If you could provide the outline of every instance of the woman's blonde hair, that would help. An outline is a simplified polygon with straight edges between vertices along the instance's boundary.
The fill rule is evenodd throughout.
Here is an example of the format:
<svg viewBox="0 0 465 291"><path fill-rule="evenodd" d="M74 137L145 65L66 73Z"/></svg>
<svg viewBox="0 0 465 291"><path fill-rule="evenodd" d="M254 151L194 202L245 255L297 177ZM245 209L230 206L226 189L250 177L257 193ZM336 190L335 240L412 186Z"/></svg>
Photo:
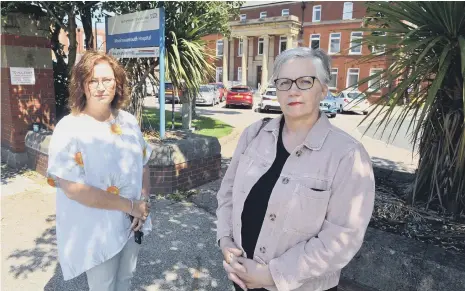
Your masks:
<svg viewBox="0 0 465 291"><path fill-rule="evenodd" d="M110 65L113 70L115 77L115 96L111 103L112 109L117 109L124 108L129 103L131 95L125 70L123 68L116 59L102 52L94 51L87 51L82 57L80 61L73 67L69 85L69 95L68 106L73 114L79 113L83 111L86 105L85 86L87 86L90 79L92 78L94 66L99 63L106 62Z"/></svg>

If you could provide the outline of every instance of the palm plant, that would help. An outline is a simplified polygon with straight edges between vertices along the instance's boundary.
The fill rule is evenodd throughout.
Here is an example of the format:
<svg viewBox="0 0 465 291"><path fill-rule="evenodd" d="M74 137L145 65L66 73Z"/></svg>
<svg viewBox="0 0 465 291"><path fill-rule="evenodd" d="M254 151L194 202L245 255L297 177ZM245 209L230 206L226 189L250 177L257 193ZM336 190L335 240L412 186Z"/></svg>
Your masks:
<svg viewBox="0 0 465 291"><path fill-rule="evenodd" d="M191 106L201 84L207 82L214 73L214 69L209 60L215 58L207 48L201 37L211 33L229 34L228 22L230 17L238 14L242 1L227 1L223 2L205 1L195 2L191 1L151 2L105 2L102 7L107 10L122 14L164 6L165 12L165 77L172 82L173 86L186 92L181 98L183 109L191 110ZM126 59L120 61L126 66L133 91L133 97L129 109L138 119L141 126L146 125L142 121L143 100L145 93L146 85L145 81L148 76L156 87L159 81L154 73L154 68L158 66L159 60L147 59ZM188 127L191 119L190 114L186 123L183 116L183 126Z"/></svg>
<svg viewBox="0 0 465 291"><path fill-rule="evenodd" d="M390 90L381 96L374 109L362 122L372 115L371 126L378 120L378 128L384 131L389 123L393 122L394 126L392 134L396 134L404 122L409 122L408 128L412 130L412 142L419 155L419 163L412 193L408 198L410 203L423 203L426 208L434 206L457 217L465 208L465 121L464 117L465 105L465 2L367 2L366 26L363 30L367 31L360 44L385 50L362 58L361 62L369 62L381 57L387 57L390 63L388 68L360 81L359 85L371 82L365 92L369 97L372 93L371 89L389 85ZM411 101L400 109L396 105L406 97Z"/></svg>

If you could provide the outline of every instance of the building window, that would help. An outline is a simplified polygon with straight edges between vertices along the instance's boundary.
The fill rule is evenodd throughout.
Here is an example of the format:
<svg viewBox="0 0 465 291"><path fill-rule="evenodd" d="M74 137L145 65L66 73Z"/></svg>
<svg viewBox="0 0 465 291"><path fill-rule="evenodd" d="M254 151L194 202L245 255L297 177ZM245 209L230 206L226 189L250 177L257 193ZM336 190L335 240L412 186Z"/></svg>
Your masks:
<svg viewBox="0 0 465 291"><path fill-rule="evenodd" d="M343 12L343 16L342 19L345 20L352 19L353 17L353 3L351 2L344 2Z"/></svg>
<svg viewBox="0 0 465 291"><path fill-rule="evenodd" d="M377 91L381 89L383 85L381 74L380 75L368 81L368 86L370 91ZM380 73L384 70L380 68L373 68L371 69L370 70L370 76Z"/></svg>
<svg viewBox="0 0 465 291"><path fill-rule="evenodd" d="M245 21L246 19L246 14L241 14L240 17L240 21Z"/></svg>
<svg viewBox="0 0 465 291"><path fill-rule="evenodd" d="M317 5L313 7L313 16L312 21L315 22L320 22L321 20L321 5Z"/></svg>
<svg viewBox="0 0 465 291"><path fill-rule="evenodd" d="M338 72L338 68L331 68L331 76L330 81L328 85L329 88L332 89L337 89L337 84Z"/></svg>
<svg viewBox="0 0 465 291"><path fill-rule="evenodd" d="M260 19L263 19L267 17L267 13L265 10L264 12L260 12Z"/></svg>
<svg viewBox="0 0 465 291"><path fill-rule="evenodd" d="M263 55L264 47L264 40L263 38L259 38L258 41L258 55Z"/></svg>
<svg viewBox="0 0 465 291"><path fill-rule="evenodd" d="M288 16L289 14L289 9L282 9L282 16Z"/></svg>
<svg viewBox="0 0 465 291"><path fill-rule="evenodd" d="M371 49L373 54L381 54L385 52L385 45L377 45L373 44ZM386 36L386 33L384 32L373 32L373 36Z"/></svg>
<svg viewBox="0 0 465 291"><path fill-rule="evenodd" d="M329 50L329 54L335 54L340 52L341 34L342 33L331 33L330 35Z"/></svg>
<svg viewBox="0 0 465 291"><path fill-rule="evenodd" d="M348 69L347 82L346 87L355 87L356 89L358 83L359 77L359 69L357 68L350 68Z"/></svg>
<svg viewBox="0 0 465 291"><path fill-rule="evenodd" d="M223 69L222 67L216 67L216 82L221 82L222 79Z"/></svg>
<svg viewBox="0 0 465 291"><path fill-rule="evenodd" d="M223 56L223 40L217 40L216 45L216 56Z"/></svg>
<svg viewBox="0 0 465 291"><path fill-rule="evenodd" d="M241 82L242 80L242 68L240 67L238 67L237 72L237 81Z"/></svg>
<svg viewBox="0 0 465 291"><path fill-rule="evenodd" d="M238 56L242 56L243 50L243 39L239 39L238 50Z"/></svg>
<svg viewBox="0 0 465 291"><path fill-rule="evenodd" d="M362 52L362 47L360 41L363 37L363 32L351 32L350 47L349 55L350 54L361 54Z"/></svg>
<svg viewBox="0 0 465 291"><path fill-rule="evenodd" d="M310 47L313 49L319 49L320 47L320 35L318 34L312 34L310 38Z"/></svg>
<svg viewBox="0 0 465 291"><path fill-rule="evenodd" d="M280 53L286 50L287 48L287 37L285 36L280 36L279 50L279 54Z"/></svg>

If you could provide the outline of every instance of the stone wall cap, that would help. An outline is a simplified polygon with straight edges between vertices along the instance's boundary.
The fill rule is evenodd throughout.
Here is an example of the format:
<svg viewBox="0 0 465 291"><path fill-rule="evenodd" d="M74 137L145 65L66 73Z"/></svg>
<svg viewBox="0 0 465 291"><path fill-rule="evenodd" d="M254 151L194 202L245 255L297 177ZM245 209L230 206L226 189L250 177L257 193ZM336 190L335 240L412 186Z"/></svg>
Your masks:
<svg viewBox="0 0 465 291"><path fill-rule="evenodd" d="M50 140L52 136L53 131L42 130L38 132L30 131L26 134L25 142L25 146L32 149L36 150L44 154L48 155L48 151Z"/></svg>

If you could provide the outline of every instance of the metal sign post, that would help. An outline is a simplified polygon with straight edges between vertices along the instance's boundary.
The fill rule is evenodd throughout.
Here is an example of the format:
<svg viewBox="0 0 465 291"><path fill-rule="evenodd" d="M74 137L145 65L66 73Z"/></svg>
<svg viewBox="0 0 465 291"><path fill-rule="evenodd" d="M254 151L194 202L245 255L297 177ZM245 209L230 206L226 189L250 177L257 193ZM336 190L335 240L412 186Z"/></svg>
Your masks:
<svg viewBox="0 0 465 291"><path fill-rule="evenodd" d="M107 53L118 58L158 57L159 61L159 79L160 83L159 87L160 119L160 138L165 139L165 43L165 15L164 8L157 8L128 14L105 18L106 48Z"/></svg>
<svg viewBox="0 0 465 291"><path fill-rule="evenodd" d="M160 47L159 62L159 94L160 120L159 125L160 123L160 139L164 140L165 136L165 12L163 7L159 8L160 13L159 21L160 21L159 25L160 29L159 40Z"/></svg>

